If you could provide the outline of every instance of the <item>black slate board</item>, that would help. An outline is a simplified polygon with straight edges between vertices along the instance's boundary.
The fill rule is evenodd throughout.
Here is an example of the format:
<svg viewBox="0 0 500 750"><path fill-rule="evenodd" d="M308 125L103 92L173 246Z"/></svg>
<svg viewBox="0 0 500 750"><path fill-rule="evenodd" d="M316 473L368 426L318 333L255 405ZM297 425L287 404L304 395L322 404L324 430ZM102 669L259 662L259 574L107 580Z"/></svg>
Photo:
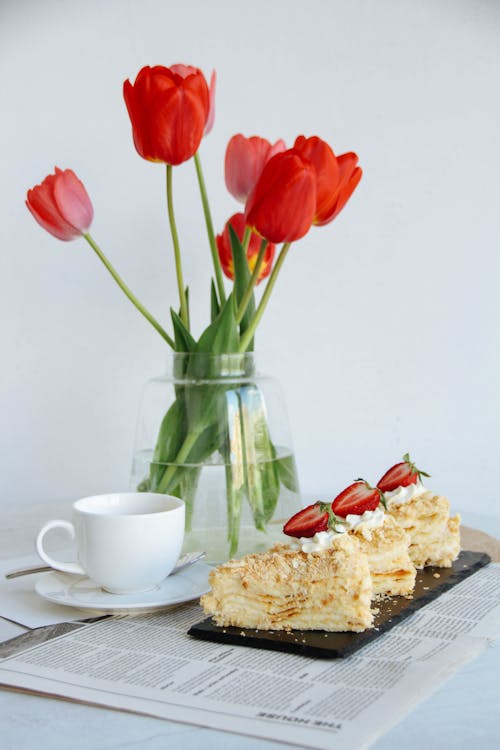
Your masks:
<svg viewBox="0 0 500 750"><path fill-rule="evenodd" d="M210 618L196 624L189 629L188 634L199 639L221 643L297 653L311 657L334 658L345 658L387 632L393 627L427 604L489 563L490 557L483 553L462 551L451 568L428 567L417 572L416 584L412 599L398 596L385 599L375 603L378 611L374 619L374 627L361 633L334 633L322 631L267 631L216 626Z"/></svg>

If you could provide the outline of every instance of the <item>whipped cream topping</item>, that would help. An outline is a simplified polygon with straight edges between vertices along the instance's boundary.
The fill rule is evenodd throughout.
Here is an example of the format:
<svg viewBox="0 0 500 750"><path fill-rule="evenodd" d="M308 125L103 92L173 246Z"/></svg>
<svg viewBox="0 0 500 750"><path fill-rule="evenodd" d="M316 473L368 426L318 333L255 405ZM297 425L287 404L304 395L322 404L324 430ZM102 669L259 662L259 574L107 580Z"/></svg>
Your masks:
<svg viewBox="0 0 500 750"><path fill-rule="evenodd" d="M425 492L427 490L419 479L416 483L405 486L401 486L392 491L384 493L388 506L398 503L404 503L408 502L415 497Z"/></svg>
<svg viewBox="0 0 500 750"><path fill-rule="evenodd" d="M365 530L369 535L372 529L378 528L383 525L385 518L384 509L380 506L373 511L365 511L362 515L350 514L345 518L334 525L332 530L318 532L311 538L302 537L296 540L297 545L304 553L319 552L329 549L333 546L334 541L339 535L355 529L364 534Z"/></svg>
<svg viewBox="0 0 500 750"><path fill-rule="evenodd" d="M297 545L304 553L319 552L329 549L333 546L333 542L336 537L336 533L333 531L322 531L317 533L312 537L302 537L296 540Z"/></svg>
<svg viewBox="0 0 500 750"><path fill-rule="evenodd" d="M383 508L380 504L374 511L366 511L360 515L351 514L347 515L345 520L349 530L354 530L361 526L362 526L366 529L372 529L377 528L383 525L385 517L385 513Z"/></svg>

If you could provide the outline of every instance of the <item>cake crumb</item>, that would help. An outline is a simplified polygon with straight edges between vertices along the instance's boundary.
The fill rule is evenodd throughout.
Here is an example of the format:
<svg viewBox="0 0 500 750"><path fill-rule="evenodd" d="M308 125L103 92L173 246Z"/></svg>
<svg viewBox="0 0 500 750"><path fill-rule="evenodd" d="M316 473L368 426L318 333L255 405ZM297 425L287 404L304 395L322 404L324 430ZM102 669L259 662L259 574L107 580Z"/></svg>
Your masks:
<svg viewBox="0 0 500 750"><path fill-rule="evenodd" d="M246 635L245 631L240 631L240 636L245 637Z"/></svg>
<svg viewBox="0 0 500 750"><path fill-rule="evenodd" d="M423 589L423 590L427 590L425 591L429 590L429 587L428 586L424 586Z"/></svg>
<svg viewBox="0 0 500 750"><path fill-rule="evenodd" d="M434 573L433 576L434 578L439 579L441 577L439 573Z"/></svg>

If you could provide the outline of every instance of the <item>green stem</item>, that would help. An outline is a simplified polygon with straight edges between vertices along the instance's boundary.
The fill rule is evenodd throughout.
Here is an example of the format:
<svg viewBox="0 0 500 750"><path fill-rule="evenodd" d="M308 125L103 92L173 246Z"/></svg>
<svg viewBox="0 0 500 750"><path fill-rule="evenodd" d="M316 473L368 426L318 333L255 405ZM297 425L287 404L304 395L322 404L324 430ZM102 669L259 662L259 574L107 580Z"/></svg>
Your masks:
<svg viewBox="0 0 500 750"><path fill-rule="evenodd" d="M198 152L194 156L195 165L203 208L209 242L214 268L220 303L222 307L226 299L221 266L217 248L208 198L200 159Z"/></svg>
<svg viewBox="0 0 500 750"><path fill-rule="evenodd" d="M249 245L252 232L251 228L247 225L245 228L242 242L242 246L245 253L247 253Z"/></svg>
<svg viewBox="0 0 500 750"><path fill-rule="evenodd" d="M163 475L155 492L163 493L168 487L176 472L180 465L186 461L192 448L203 431L203 427L199 429L194 429L188 433L175 459L175 463L170 464Z"/></svg>
<svg viewBox="0 0 500 750"><path fill-rule="evenodd" d="M271 273L259 305L254 316L240 341L239 352L241 353L245 352L253 337L256 329L264 312L275 283L288 251L292 243L285 243L282 247L280 253Z"/></svg>
<svg viewBox="0 0 500 750"><path fill-rule="evenodd" d="M239 324L243 318L251 298L258 279L268 242L267 240L263 239L261 243L259 251L253 271L249 281L249 283L240 303L236 316L236 323Z"/></svg>
<svg viewBox="0 0 500 750"><path fill-rule="evenodd" d="M93 239L90 234L84 232L83 236L95 252L104 265L118 284L122 290L139 311L153 326L168 344L175 350L175 342L168 334L158 322L140 302L135 296L106 257L99 247Z"/></svg>
<svg viewBox="0 0 500 750"><path fill-rule="evenodd" d="M172 165L166 164L166 185L168 213L174 250L176 272L180 304L180 316L185 326L189 329L189 320L186 296L183 278L180 247L175 219L172 196Z"/></svg>

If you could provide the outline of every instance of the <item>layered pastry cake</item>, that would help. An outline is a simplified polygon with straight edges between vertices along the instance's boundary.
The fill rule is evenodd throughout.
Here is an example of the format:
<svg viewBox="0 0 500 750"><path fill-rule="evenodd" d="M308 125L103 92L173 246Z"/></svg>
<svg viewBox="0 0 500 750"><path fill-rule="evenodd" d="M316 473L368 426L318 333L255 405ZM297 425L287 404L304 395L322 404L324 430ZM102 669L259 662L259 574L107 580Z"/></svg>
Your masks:
<svg viewBox="0 0 500 750"><path fill-rule="evenodd" d="M373 588L373 597L401 595L406 596L411 594L414 588L416 575L416 570L409 554L410 536L396 522L392 517L384 513L384 521L382 525L370 531L365 529L362 523L351 532L359 539L362 550L367 556Z"/></svg>
<svg viewBox="0 0 500 750"><path fill-rule="evenodd" d="M238 560L231 560L213 570L210 575L211 592L201 597L201 603L206 613L212 616L217 625L244 627L269 630L313 630L361 632L372 625L373 616L371 611L372 585L366 555L362 552L359 540L352 535L337 535L335 542L326 550L308 553L285 545L277 545L265 553L248 555Z"/></svg>
<svg viewBox="0 0 500 750"><path fill-rule="evenodd" d="M363 480L358 480L344 490L330 503L316 502L295 514L284 526L283 532L295 540L289 544L277 545L265 553L248 555L238 560L230 560L210 573L211 592L200 598L205 612L213 617L217 625L268 630L290 630L361 631L372 626L371 599L379 596L412 595L417 569L429 564L448 568L460 552L459 515L449 518L449 500L424 488L421 477L427 475L416 468L407 454L383 476L375 488Z"/></svg>
<svg viewBox="0 0 500 750"><path fill-rule="evenodd" d="M392 467L381 479L377 486L384 493L388 514L409 534L410 540L409 554L415 566L421 568L430 565L441 567L450 567L460 552L460 515L450 516L450 504L447 498L425 488L421 479L430 475L418 470L407 453L401 462Z"/></svg>
<svg viewBox="0 0 500 750"><path fill-rule="evenodd" d="M363 480L357 480L338 495L330 505L318 503L297 513L284 527L284 533L298 538L297 543L304 552L317 551L328 548L338 536L346 533L357 538L362 552L366 554L372 581L373 597L400 595L409 596L414 588L416 573L415 567L409 555L410 538L406 531L389 515L385 511L381 503L382 493Z"/></svg>

